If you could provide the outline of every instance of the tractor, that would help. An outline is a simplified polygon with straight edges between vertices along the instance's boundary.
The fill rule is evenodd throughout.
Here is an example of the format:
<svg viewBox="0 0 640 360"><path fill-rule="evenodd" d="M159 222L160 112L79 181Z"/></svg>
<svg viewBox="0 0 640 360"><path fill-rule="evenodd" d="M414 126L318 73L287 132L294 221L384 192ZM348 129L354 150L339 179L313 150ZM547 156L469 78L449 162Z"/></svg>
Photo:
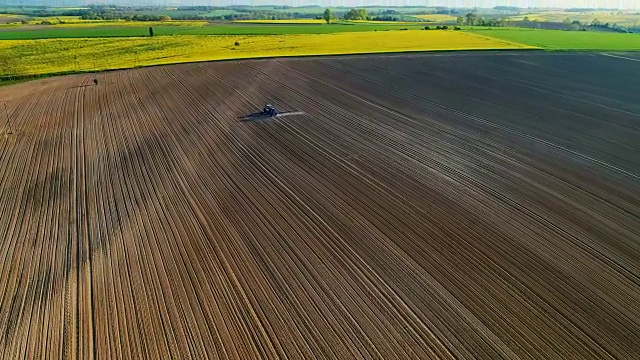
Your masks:
<svg viewBox="0 0 640 360"><path fill-rule="evenodd" d="M253 113L246 116L239 118L243 121L253 121L263 119L267 119L298 115L303 115L305 112L281 112L274 106L270 104L266 104L260 112Z"/></svg>
<svg viewBox="0 0 640 360"><path fill-rule="evenodd" d="M278 111L274 106L270 104L266 104L263 109L262 111L262 115L266 115L272 117L276 116L278 115Z"/></svg>

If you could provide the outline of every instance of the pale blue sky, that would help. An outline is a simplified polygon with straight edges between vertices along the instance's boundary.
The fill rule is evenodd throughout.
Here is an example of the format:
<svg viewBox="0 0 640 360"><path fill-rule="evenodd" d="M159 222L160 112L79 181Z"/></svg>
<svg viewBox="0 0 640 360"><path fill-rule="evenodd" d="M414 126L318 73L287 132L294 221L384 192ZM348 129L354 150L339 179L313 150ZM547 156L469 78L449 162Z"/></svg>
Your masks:
<svg viewBox="0 0 640 360"><path fill-rule="evenodd" d="M567 8L573 7L588 8L605 8L640 9L640 0L0 0L0 6L8 4L19 5L34 5L67 6L81 4L103 4L108 3L144 5L209 5L214 6L237 5L282 5L297 6L310 5L333 6L372 6L376 5L389 6L437 6L460 7L492 7L500 5L524 7Z"/></svg>
<svg viewBox="0 0 640 360"><path fill-rule="evenodd" d="M208 0L182 0L176 2L183 3L232 4L271 4L295 6L307 5L354 6L376 5L391 6L437 6L460 7L491 7L503 5L507 6L530 7L547 7L568 8L572 7L589 8L640 8L640 0L218 0L214 1Z"/></svg>

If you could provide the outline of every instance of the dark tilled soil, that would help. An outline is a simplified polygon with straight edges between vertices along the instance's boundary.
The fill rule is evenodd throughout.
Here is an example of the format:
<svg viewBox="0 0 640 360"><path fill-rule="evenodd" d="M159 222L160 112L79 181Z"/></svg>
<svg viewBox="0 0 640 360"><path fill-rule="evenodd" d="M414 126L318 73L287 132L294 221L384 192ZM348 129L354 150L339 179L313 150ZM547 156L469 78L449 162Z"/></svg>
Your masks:
<svg viewBox="0 0 640 360"><path fill-rule="evenodd" d="M99 74L97 87L87 75L50 79L0 88L0 100L6 101L14 133L0 137L0 358L196 358L343 358L487 358L631 359L640 357L640 65L634 60L595 54L495 53L366 56L189 64ZM267 104L303 114L257 121L238 120Z"/></svg>
<svg viewBox="0 0 640 360"><path fill-rule="evenodd" d="M0 24L5 24L18 23L23 19L21 18L3 17L2 17L0 17Z"/></svg>

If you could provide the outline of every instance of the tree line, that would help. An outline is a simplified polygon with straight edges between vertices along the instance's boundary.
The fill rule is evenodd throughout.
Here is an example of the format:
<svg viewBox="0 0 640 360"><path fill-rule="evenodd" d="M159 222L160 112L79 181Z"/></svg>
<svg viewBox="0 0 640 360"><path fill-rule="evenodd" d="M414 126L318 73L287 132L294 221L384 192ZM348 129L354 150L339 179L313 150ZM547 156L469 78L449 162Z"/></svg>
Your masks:
<svg viewBox="0 0 640 360"><path fill-rule="evenodd" d="M170 21L171 17L164 15L138 14L132 14L116 12L106 11L99 12L89 12L82 15L81 18L83 20L113 20L136 21Z"/></svg>
<svg viewBox="0 0 640 360"><path fill-rule="evenodd" d="M398 12L392 9L381 10L369 12L363 8L353 8L345 12L335 14L330 8L326 8L321 18L325 20L328 23L335 19L353 21L362 20L385 21L409 21L418 22L421 21L412 17Z"/></svg>
<svg viewBox="0 0 640 360"><path fill-rule="evenodd" d="M587 31L588 28L592 28L607 29L618 32L630 32L634 31L634 27L623 27L615 23L603 22L597 19L594 19L590 22L583 22L567 18L562 22L572 30ZM486 26L497 27L510 26L513 22L510 20L505 18L485 17L480 16L474 13L469 13L462 17L458 17L456 21L457 25L476 26ZM522 21L525 22L536 22L535 20L531 20L528 16L525 16Z"/></svg>
<svg viewBox="0 0 640 360"><path fill-rule="evenodd" d="M32 8L12 9L12 13L34 17L44 17L77 16L84 20L110 20L143 21L189 20L218 21L253 20L321 19L325 18L323 13L319 14L314 11L304 11L295 7L279 6L264 8L257 7L237 6L222 7L218 6L183 6L168 10L158 7L135 7L116 5L91 5L86 8L67 10L62 11L44 8ZM413 13L400 12L392 9L368 10L364 8L330 10L332 19L355 20L404 21L419 21L409 16ZM460 13L457 9L437 8L435 14L451 14ZM234 13L216 15L216 10L233 10Z"/></svg>
<svg viewBox="0 0 640 360"><path fill-rule="evenodd" d="M501 18L483 17L478 15L474 13L469 13L462 17L463 16L458 17L456 21L457 25L476 26L489 26L496 27L507 26L509 22L507 19Z"/></svg>
<svg viewBox="0 0 640 360"><path fill-rule="evenodd" d="M591 21L591 23L583 23L578 20L572 20L568 18L563 21L566 24L570 24L577 30L582 30L588 27L603 29L606 29L618 32L631 32L634 30L631 28L624 27L617 24L618 23L603 22L596 18Z"/></svg>

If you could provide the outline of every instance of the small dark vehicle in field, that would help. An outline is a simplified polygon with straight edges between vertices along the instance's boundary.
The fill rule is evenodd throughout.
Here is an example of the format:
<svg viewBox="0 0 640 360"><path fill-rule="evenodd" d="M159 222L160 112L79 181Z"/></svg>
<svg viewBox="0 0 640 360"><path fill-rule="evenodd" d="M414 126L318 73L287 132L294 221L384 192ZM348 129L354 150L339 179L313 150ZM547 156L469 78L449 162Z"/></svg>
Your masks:
<svg viewBox="0 0 640 360"><path fill-rule="evenodd" d="M303 115L305 112L280 112L275 106L270 104L266 104L260 112L254 113L247 116L241 118L242 121L250 121L265 120L277 117L281 117L295 115Z"/></svg>
<svg viewBox="0 0 640 360"><path fill-rule="evenodd" d="M262 115L266 115L271 117L276 116L278 115L278 111L273 105L269 104L268 104L264 106L262 113Z"/></svg>

